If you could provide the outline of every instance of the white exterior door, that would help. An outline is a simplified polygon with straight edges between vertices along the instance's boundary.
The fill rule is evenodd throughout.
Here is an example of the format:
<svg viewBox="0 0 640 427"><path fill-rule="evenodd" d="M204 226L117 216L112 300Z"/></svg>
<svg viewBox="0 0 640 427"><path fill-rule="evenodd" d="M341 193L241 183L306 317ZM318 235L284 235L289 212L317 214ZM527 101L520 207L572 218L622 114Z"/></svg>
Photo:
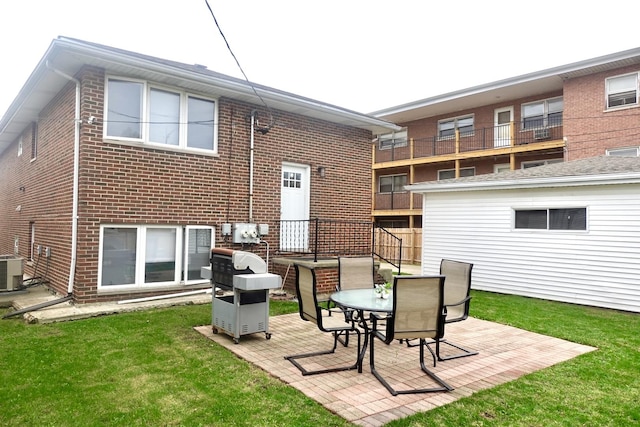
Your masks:
<svg viewBox="0 0 640 427"><path fill-rule="evenodd" d="M494 148L506 147L510 145L510 125L513 120L513 106L502 108L494 110Z"/></svg>
<svg viewBox="0 0 640 427"><path fill-rule="evenodd" d="M310 202L309 167L304 165L299 165L288 163L283 163L281 177L281 209L280 248L286 250L307 250L309 246L309 208Z"/></svg>

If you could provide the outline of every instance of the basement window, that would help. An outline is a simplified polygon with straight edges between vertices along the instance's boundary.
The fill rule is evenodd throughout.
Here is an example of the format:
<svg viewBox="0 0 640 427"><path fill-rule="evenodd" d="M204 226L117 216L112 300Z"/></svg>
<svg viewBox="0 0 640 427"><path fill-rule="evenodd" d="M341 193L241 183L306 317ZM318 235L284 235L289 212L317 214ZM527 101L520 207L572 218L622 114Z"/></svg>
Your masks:
<svg viewBox="0 0 640 427"><path fill-rule="evenodd" d="M100 231L100 244L98 282L98 287L103 290L112 290L142 287L153 287L207 282L200 275L200 268L209 265L209 256L214 237L213 227L202 226L124 225L103 225Z"/></svg>
<svg viewBox="0 0 640 427"><path fill-rule="evenodd" d="M587 229L587 221L586 208L555 208L551 209L515 209L515 229L542 230L581 230L583 231Z"/></svg>

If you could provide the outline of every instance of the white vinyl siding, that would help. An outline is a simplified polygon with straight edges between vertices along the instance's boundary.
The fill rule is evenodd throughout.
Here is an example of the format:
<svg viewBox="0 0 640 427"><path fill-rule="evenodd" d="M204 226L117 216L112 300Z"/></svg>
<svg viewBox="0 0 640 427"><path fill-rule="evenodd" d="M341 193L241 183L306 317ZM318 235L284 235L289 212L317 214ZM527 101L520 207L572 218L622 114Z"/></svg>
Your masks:
<svg viewBox="0 0 640 427"><path fill-rule="evenodd" d="M574 187L568 188L428 193L423 202L423 273L436 273L441 258L449 258L474 263L473 284L474 289L640 312L640 284L637 273L640 269L640 194L637 185L630 185ZM513 230L512 225L514 208L546 209L546 207L587 206L589 215L587 231L541 232L537 230Z"/></svg>

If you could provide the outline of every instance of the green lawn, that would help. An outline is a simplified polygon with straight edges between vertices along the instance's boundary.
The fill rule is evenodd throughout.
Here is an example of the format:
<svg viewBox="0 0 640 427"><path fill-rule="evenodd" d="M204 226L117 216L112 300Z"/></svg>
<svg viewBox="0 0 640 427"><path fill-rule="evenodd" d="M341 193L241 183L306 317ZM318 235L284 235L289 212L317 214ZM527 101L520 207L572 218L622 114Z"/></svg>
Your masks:
<svg viewBox="0 0 640 427"><path fill-rule="evenodd" d="M210 305L191 305L165 309L114 315L78 321L43 325L27 325L19 318L0 319L0 426L337 426L349 424L300 393L233 355L193 330L193 326L210 324ZM473 316L597 347L599 350L433 410L390 423L389 426L627 426L640 424L640 315L474 291L471 311ZM297 310L296 303L275 301L271 305L273 315Z"/></svg>

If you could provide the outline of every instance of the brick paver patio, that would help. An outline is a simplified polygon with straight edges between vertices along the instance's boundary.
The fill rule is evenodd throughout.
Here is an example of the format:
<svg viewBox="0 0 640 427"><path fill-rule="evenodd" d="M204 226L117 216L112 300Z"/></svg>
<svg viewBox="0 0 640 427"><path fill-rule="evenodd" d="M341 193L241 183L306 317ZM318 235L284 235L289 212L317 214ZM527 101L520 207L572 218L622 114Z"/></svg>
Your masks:
<svg viewBox="0 0 640 427"><path fill-rule="evenodd" d="M197 331L246 360L301 391L333 412L357 425L366 426L380 426L392 420L437 407L484 389L516 379L522 376L594 350L595 348L526 331L516 328L473 318L446 326L446 337L463 346L479 351L479 355L439 363L431 370L456 389L451 392L392 396L369 371L367 351L363 372L359 375L356 370L305 377L283 356L331 348L332 337L318 330L312 323L302 321L297 313L270 317L271 340L266 340L263 333L242 336L239 344L234 344L232 338L223 333L214 334L210 325L195 327ZM419 364L418 349L395 342L387 346L376 340L376 368L395 388L429 387L432 381L421 372ZM339 364L348 365L354 362L356 354L355 336L348 347L339 346L335 354L318 358L302 359L301 363L309 369ZM426 352L427 365L432 366L430 353Z"/></svg>

